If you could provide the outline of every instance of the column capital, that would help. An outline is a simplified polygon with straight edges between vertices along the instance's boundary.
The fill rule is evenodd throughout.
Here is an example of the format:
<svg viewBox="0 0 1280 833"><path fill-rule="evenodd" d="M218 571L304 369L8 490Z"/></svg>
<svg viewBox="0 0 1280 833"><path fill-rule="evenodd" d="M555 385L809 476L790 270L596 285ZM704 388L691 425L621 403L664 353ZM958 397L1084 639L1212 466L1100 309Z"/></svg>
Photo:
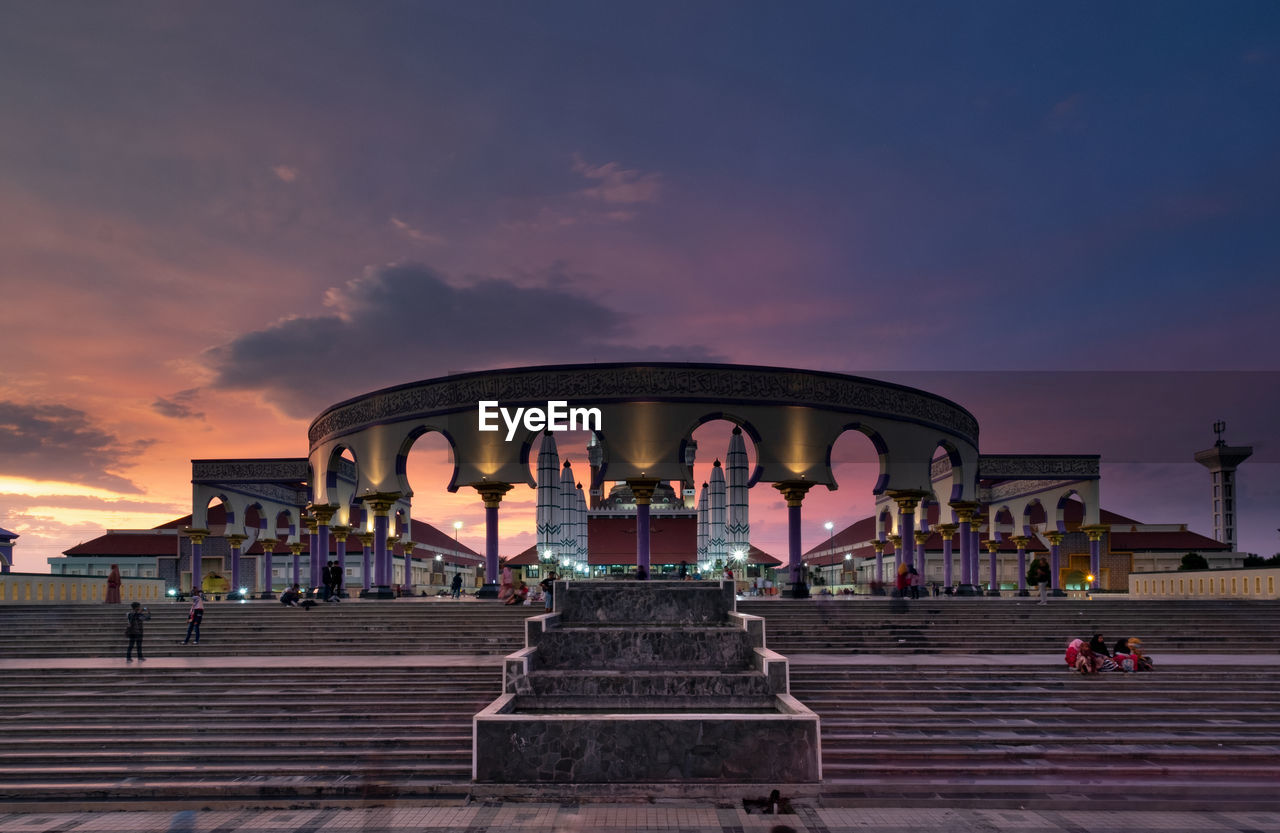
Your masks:
<svg viewBox="0 0 1280 833"><path fill-rule="evenodd" d="M1081 530L1087 534L1090 541L1100 541L1103 536L1108 533L1110 529L1110 525L1106 524L1099 524L1095 525L1090 525L1082 526Z"/></svg>
<svg viewBox="0 0 1280 833"><path fill-rule="evenodd" d="M497 482L485 482L471 485L478 492L486 508L494 508L498 507L505 494L513 488L512 484Z"/></svg>
<svg viewBox="0 0 1280 833"><path fill-rule="evenodd" d="M805 480L783 480L772 484L784 497L788 507L800 507L804 498L809 490L816 484Z"/></svg>
<svg viewBox="0 0 1280 833"><path fill-rule="evenodd" d="M873 547L875 551L878 555L882 555L885 549L885 544L886 542L878 540L873 540Z"/></svg>
<svg viewBox="0 0 1280 833"><path fill-rule="evenodd" d="M248 536L243 534L233 533L224 536L230 547L236 549L240 548Z"/></svg>
<svg viewBox="0 0 1280 833"><path fill-rule="evenodd" d="M210 534L208 529L198 528L184 528L182 531L183 534L191 539L193 543L198 545L202 543L204 539Z"/></svg>
<svg viewBox="0 0 1280 833"><path fill-rule="evenodd" d="M989 553L994 554L998 553L1000 547L1000 543L998 540L988 539L985 543Z"/></svg>
<svg viewBox="0 0 1280 833"><path fill-rule="evenodd" d="M889 541L893 546L895 551L901 551L902 539L900 535L895 534L889 536Z"/></svg>
<svg viewBox="0 0 1280 833"><path fill-rule="evenodd" d="M917 531L913 533L914 540L917 545L924 545L930 537L931 533L922 531Z"/></svg>
<svg viewBox="0 0 1280 833"><path fill-rule="evenodd" d="M400 543L399 537L393 535L387 537L386 542L386 546L388 550L393 549L396 545Z"/></svg>
<svg viewBox="0 0 1280 833"><path fill-rule="evenodd" d="M1019 550L1026 551L1030 542L1030 537L1026 536L1015 536L1011 539L1017 546Z"/></svg>
<svg viewBox="0 0 1280 833"><path fill-rule="evenodd" d="M971 522L975 516L980 512L981 504L975 501L957 501L949 503L951 508L955 513L960 523Z"/></svg>
<svg viewBox="0 0 1280 833"><path fill-rule="evenodd" d="M913 512L923 498L927 497L929 493L921 490L887 490L885 494L896 502L901 513Z"/></svg>
<svg viewBox="0 0 1280 833"><path fill-rule="evenodd" d="M358 537L364 547L372 547L375 538L375 534L370 532L359 533Z"/></svg>
<svg viewBox="0 0 1280 833"><path fill-rule="evenodd" d="M652 497L660 481L656 479L648 478L638 478L636 479L627 479L626 482L632 493L637 506L648 506L651 502Z"/></svg>
<svg viewBox="0 0 1280 833"><path fill-rule="evenodd" d="M302 517L301 520L302 525L307 529L310 534L314 535L318 531L319 522L315 517L308 515Z"/></svg>
<svg viewBox="0 0 1280 833"><path fill-rule="evenodd" d="M262 548L264 553L274 553L276 545L280 542L276 539L267 537L259 540L258 542Z"/></svg>
<svg viewBox="0 0 1280 833"><path fill-rule="evenodd" d="M403 495L399 492L390 492L386 493L374 493L360 497L374 512L375 516L386 516L389 510Z"/></svg>
<svg viewBox="0 0 1280 833"><path fill-rule="evenodd" d="M319 524L328 525L333 516L335 515L339 507L331 504L312 504L308 508Z"/></svg>
<svg viewBox="0 0 1280 833"><path fill-rule="evenodd" d="M941 536L944 542L951 540L958 530L958 524L946 523L948 524L935 524L932 529Z"/></svg>
<svg viewBox="0 0 1280 833"><path fill-rule="evenodd" d="M344 525L333 525L330 530L336 542L341 543L345 543L346 539L351 533L351 527Z"/></svg>
<svg viewBox="0 0 1280 833"><path fill-rule="evenodd" d="M1045 533L1045 537L1049 540L1050 544L1054 546L1060 545L1064 537L1064 533L1054 531Z"/></svg>
<svg viewBox="0 0 1280 833"><path fill-rule="evenodd" d="M289 545L290 552L295 556L300 556L304 548L302 544L294 542Z"/></svg>

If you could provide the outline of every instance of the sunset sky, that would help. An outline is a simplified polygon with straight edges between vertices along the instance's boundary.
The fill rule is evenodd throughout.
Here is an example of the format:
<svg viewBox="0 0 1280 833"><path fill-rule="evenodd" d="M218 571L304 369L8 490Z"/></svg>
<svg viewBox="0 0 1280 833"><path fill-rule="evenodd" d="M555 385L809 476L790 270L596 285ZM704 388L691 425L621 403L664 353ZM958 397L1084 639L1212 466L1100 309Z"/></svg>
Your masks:
<svg viewBox="0 0 1280 833"><path fill-rule="evenodd" d="M1256 448L1240 472L1240 548L1269 555L1280 547L1280 3L984 3L518 2L7 2L0 5L0 274L6 310L0 332L0 526L17 533L16 570L46 571L46 559L109 528L148 527L190 511L191 458L306 455L306 424L326 405L380 387L459 371L543 363L640 360L740 362L848 372L919 386L957 401L980 419L982 452L1102 453L1104 507L1150 522L1182 522L1211 535L1208 476L1191 454L1213 444L1212 421L1227 421L1227 441ZM445 493L441 446L427 443L414 456L415 514L483 548L482 505L473 493ZM868 452L851 439L837 447L841 490L806 500L804 547L870 511ZM785 505L773 489L752 490L754 544L785 555ZM533 489L504 503L503 555L533 543ZM723 450L725 431L706 427L698 478Z"/></svg>

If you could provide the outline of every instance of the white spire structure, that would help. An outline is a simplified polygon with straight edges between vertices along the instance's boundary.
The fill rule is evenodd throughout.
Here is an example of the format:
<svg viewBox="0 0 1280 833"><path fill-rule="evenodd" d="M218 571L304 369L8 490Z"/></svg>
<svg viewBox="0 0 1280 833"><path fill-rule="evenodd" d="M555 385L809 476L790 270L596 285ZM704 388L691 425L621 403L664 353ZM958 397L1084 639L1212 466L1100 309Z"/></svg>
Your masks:
<svg viewBox="0 0 1280 833"><path fill-rule="evenodd" d="M727 479L727 510L725 526L725 535L727 543L727 551L732 555L736 553L746 554L749 550L749 535L750 531L748 497L748 464L744 438L740 427L735 427L731 436L726 463Z"/></svg>
<svg viewBox="0 0 1280 833"><path fill-rule="evenodd" d="M587 500L581 483L579 483L576 490L577 502L577 524L578 560L586 566L589 562L588 555L588 529Z"/></svg>
<svg viewBox="0 0 1280 833"><path fill-rule="evenodd" d="M574 477L569 461L567 459L563 464L560 481L560 528L559 543L557 547L557 556L569 560L576 560L578 546L577 523L577 494Z"/></svg>
<svg viewBox="0 0 1280 833"><path fill-rule="evenodd" d="M724 562L727 556L725 528L726 486L723 470L720 461L716 460L713 465L709 490L708 557L713 563L719 561Z"/></svg>
<svg viewBox="0 0 1280 833"><path fill-rule="evenodd" d="M699 565L707 563L708 555L708 542L709 514L708 499L709 485L704 482L701 489L697 509L697 548L696 555Z"/></svg>
<svg viewBox="0 0 1280 833"><path fill-rule="evenodd" d="M537 474L537 487L536 524L538 558L548 558L556 555L560 540L560 501L559 458L555 440L552 433L548 432L543 435L538 457Z"/></svg>

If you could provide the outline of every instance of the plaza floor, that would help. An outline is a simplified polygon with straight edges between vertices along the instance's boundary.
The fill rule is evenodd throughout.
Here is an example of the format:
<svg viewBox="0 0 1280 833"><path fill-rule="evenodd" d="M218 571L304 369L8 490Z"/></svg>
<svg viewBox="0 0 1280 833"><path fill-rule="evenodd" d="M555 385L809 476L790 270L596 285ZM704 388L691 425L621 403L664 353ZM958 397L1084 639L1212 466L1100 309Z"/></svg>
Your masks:
<svg viewBox="0 0 1280 833"><path fill-rule="evenodd" d="M1005 831L1009 833L1124 833L1128 831L1157 831L1164 833L1254 833L1280 831L1280 814L1251 812L1231 813L1076 811L961 810L893 808L831 809L804 808L794 815L750 815L741 810L694 805L588 805L486 804L461 807L422 807L342 809L14 814L0 815L0 833L326 833L400 833L404 831L430 831L434 833L525 833L667 831L674 833L772 833L779 824L799 833L930 831Z"/></svg>

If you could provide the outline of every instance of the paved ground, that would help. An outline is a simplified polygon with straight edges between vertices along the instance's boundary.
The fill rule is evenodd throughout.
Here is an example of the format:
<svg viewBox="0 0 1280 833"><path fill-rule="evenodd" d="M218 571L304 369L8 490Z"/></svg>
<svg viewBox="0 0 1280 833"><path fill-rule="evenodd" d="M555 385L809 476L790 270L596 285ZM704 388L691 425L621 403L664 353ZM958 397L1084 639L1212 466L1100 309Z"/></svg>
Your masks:
<svg viewBox="0 0 1280 833"><path fill-rule="evenodd" d="M0 658L0 670L72 668L87 669L115 668L129 666L137 668L271 668L283 663L295 668L376 667L501 667L504 657L499 655L438 654L434 655L301 655L294 657L250 656L199 657L199 647L192 645L188 657L159 657L129 664L121 657L77 658ZM872 654L842 655L792 653L786 656L793 666L875 666L890 665L953 666L1060 666L1066 670L1061 653L1045 654L908 654L894 655ZM1280 654L1169 654L1155 655L1156 666L1280 666Z"/></svg>
<svg viewBox="0 0 1280 833"><path fill-rule="evenodd" d="M1125 833L1129 831L1158 831L1162 833L1248 833L1280 831L1280 813L1198 813L977 810L891 809L803 809L797 815L774 816L749 815L740 810L701 806L496 804L461 807L424 807L308 810L136 812L0 815L0 833L307 833L400 833L404 831L430 831L434 833L577 832L670 831L674 833L768 833L781 823L797 833L831 833L881 831L1008 831L1012 833Z"/></svg>

